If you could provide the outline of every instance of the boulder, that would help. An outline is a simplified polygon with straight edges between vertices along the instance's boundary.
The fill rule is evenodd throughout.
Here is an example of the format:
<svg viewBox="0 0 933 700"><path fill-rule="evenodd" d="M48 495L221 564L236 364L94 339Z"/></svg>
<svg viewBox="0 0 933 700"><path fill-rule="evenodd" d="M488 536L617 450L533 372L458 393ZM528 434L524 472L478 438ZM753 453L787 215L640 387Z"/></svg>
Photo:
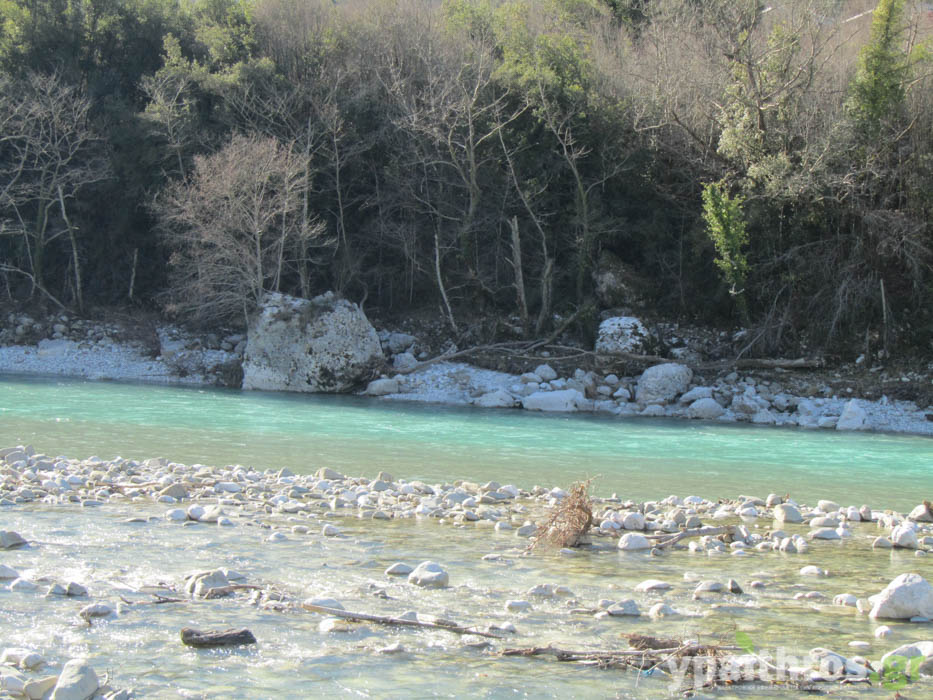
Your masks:
<svg viewBox="0 0 933 700"><path fill-rule="evenodd" d="M357 305L328 292L311 300L299 299L276 293L265 294L260 312L251 319L243 365L243 389L335 393L348 391L384 364L385 359L375 330Z"/></svg>
<svg viewBox="0 0 933 700"><path fill-rule="evenodd" d="M392 365L395 370L401 372L413 369L418 365L418 361L412 353L408 352L404 352L396 355L393 359Z"/></svg>
<svg viewBox="0 0 933 700"><path fill-rule="evenodd" d="M774 507L774 519L779 522L794 523L799 523L803 522L803 517L798 508L791 504L780 504Z"/></svg>
<svg viewBox="0 0 933 700"><path fill-rule="evenodd" d="M837 430L866 430L870 428L870 424L868 414L859 402L855 399L851 399L846 404L835 426Z"/></svg>
<svg viewBox="0 0 933 700"><path fill-rule="evenodd" d="M630 316L620 316L606 319L600 323L595 348L595 352L608 354L625 353L643 353L646 341L649 337L648 331L638 318Z"/></svg>
<svg viewBox="0 0 933 700"><path fill-rule="evenodd" d="M915 507L908 516L909 519L918 522L933 522L933 511L927 501Z"/></svg>
<svg viewBox="0 0 933 700"><path fill-rule="evenodd" d="M567 412L576 411L585 400L582 393L574 389L567 389L558 391L547 391L535 392L523 399L522 404L525 409L552 412Z"/></svg>
<svg viewBox="0 0 933 700"><path fill-rule="evenodd" d="M623 535L620 539L618 545L618 549L622 551L643 551L651 548L651 543L645 536L634 532L630 532Z"/></svg>
<svg viewBox="0 0 933 700"><path fill-rule="evenodd" d="M72 659L65 664L53 690L51 696L51 700L86 700L94 695L99 687L99 680L95 670L82 659Z"/></svg>
<svg viewBox="0 0 933 700"><path fill-rule="evenodd" d="M699 386L691 389L685 393L678 399L678 403L687 405L701 399L713 397L713 390L711 387Z"/></svg>
<svg viewBox="0 0 933 700"><path fill-rule="evenodd" d="M438 588L442 588L447 586L449 581L449 575L440 565L434 562L426 561L418 565L408 576L408 582L421 587Z"/></svg>
<svg viewBox="0 0 933 700"><path fill-rule="evenodd" d="M698 419L713 420L723 416L724 410L721 405L713 398L699 398L691 403L688 408L688 416L693 419Z"/></svg>
<svg viewBox="0 0 933 700"><path fill-rule="evenodd" d="M535 368L534 372L542 381L547 382L553 381L558 377L557 373L553 368L546 364L542 364Z"/></svg>
<svg viewBox="0 0 933 700"><path fill-rule="evenodd" d="M919 543L917 533L911 525L906 522L893 528L890 537L892 543L894 547L910 549L919 549Z"/></svg>
<svg viewBox="0 0 933 700"><path fill-rule="evenodd" d="M639 377L636 393L636 400L643 404L664 404L674 399L688 389L693 376L692 370L686 366L675 363L667 363L650 367Z"/></svg>
<svg viewBox="0 0 933 700"><path fill-rule="evenodd" d="M515 406L515 399L505 390L500 389L484 394L473 401L474 405L487 408L511 408Z"/></svg>
<svg viewBox="0 0 933 700"><path fill-rule="evenodd" d="M915 617L933 617L933 588L928 581L918 574L914 573L907 573L900 575L890 582L887 587L876 596L872 597L873 606L869 614L872 619L909 619Z"/></svg>

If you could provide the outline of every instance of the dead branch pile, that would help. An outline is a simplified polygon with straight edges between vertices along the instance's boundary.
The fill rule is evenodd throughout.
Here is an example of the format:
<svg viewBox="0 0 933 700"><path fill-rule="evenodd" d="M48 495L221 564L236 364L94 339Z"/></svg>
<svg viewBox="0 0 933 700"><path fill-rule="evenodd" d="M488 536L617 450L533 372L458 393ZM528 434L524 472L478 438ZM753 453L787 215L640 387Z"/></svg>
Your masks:
<svg viewBox="0 0 933 700"><path fill-rule="evenodd" d="M553 509L547 521L540 526L529 547L531 551L541 546L562 548L580 546L594 522L592 500L589 495L589 488L592 478L573 484L568 493Z"/></svg>

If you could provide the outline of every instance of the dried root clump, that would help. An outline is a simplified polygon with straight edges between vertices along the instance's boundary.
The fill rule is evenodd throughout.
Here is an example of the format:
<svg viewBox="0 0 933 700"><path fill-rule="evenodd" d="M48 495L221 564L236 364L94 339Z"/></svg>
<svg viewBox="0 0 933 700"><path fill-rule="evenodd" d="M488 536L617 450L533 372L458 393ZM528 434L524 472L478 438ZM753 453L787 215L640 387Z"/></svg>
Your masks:
<svg viewBox="0 0 933 700"><path fill-rule="evenodd" d="M589 495L589 489L592 478L572 485L566 497L554 507L547 521L540 527L530 546L532 550L542 546L562 548L580 546L594 522L592 500Z"/></svg>

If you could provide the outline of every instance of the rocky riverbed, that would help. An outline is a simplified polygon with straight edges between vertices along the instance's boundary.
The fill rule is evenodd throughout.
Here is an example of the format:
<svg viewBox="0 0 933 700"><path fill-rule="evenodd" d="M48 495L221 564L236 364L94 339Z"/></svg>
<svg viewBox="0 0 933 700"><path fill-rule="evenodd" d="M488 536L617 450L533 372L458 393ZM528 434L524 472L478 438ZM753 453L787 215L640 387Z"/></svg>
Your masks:
<svg viewBox="0 0 933 700"><path fill-rule="evenodd" d="M638 695L660 697L697 685L695 670L668 664L646 677L628 667L604 671L585 665L569 674L542 660L511 656L514 649L548 648L625 653L636 634L688 644L695 639L730 651L717 668L741 681L780 673L788 693L824 681L839 689L872 677L877 694L910 683L921 697L933 689L933 589L930 585L933 515L927 503L901 514L879 504L848 504L775 494L743 495L713 501L686 494L633 503L622 494L597 494L592 500L593 528L580 548L528 549L542 524L568 501L567 486L411 481L383 472L373 479L348 476L323 466L308 474L235 465L217 467L168 461L53 457L20 445L0 450L0 507L3 511L0 692L16 698L165 697L169 685L182 697L255 697L257 692L285 696L322 691L321 677L347 689L365 681L370 692L421 692L442 681L452 693L466 690L432 668L481 668L472 691L503 690L517 677L541 679L540 695L606 695L607 688L639 687ZM216 628L250 627L259 643L242 652L181 651L179 630L194 623ZM414 628L346 620L348 612L404 619Z"/></svg>

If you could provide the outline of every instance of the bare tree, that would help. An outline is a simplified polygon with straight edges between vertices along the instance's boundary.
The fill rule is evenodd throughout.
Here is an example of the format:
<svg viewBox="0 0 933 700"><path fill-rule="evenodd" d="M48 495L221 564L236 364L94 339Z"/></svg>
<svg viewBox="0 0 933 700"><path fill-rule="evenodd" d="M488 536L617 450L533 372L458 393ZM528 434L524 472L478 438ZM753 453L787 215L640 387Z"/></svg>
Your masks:
<svg viewBox="0 0 933 700"><path fill-rule="evenodd" d="M156 199L155 208L170 247L176 251L170 260L172 277L170 308L204 323L248 315L266 291L281 291L284 285L302 277L299 267L311 264L311 251L333 244L325 235L323 225L307 219L304 154L267 137L235 135L225 147L213 155L196 157L190 178L172 184Z"/></svg>
<svg viewBox="0 0 933 700"><path fill-rule="evenodd" d="M32 287L63 306L47 287L45 276L49 246L60 237L67 237L73 275L74 299L79 309L83 306L81 268L78 239L80 230L71 220L68 213L68 204L77 198L81 189L111 176L104 143L88 125L89 100L76 88L65 85L56 75L29 74L23 81L15 82L5 78L0 83L0 122L3 128L0 137L0 233L20 237L19 255L2 263L3 272L25 275L31 282Z"/></svg>

